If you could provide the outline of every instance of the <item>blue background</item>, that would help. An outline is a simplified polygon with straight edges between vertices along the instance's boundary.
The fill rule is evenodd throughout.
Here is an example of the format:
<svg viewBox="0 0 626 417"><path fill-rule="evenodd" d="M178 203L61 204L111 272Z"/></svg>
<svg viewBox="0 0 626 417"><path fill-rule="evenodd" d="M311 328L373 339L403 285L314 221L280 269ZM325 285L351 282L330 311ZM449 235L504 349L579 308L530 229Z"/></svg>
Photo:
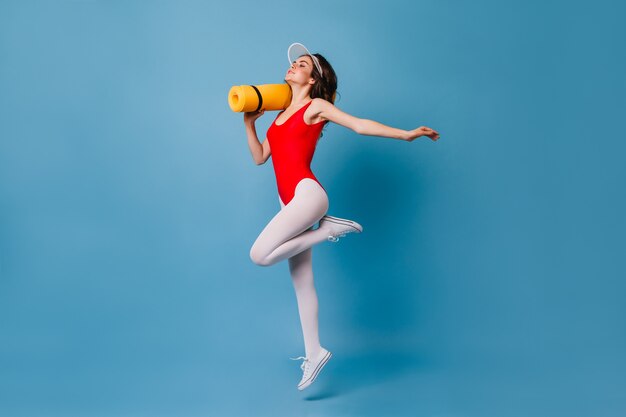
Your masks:
<svg viewBox="0 0 626 417"><path fill-rule="evenodd" d="M626 292L624 259L626 66L626 7L618 1L309 1L1 1L0 6L0 416L25 416L623 416L626 412ZM250 262L249 248L279 207L271 162L256 167L248 149L242 117L228 109L227 93L231 85L281 83L287 67L286 49L294 41L326 56L338 73L340 110L407 130L424 124L441 132L438 142L423 137L411 143L357 134L337 124L327 127L311 167L330 195L330 214L360 221L365 232L314 248L314 268L320 306L320 339L335 355L312 387L299 393L300 364L287 358L305 354L296 303L286 261L264 269ZM256 123L261 139L277 113L269 112Z"/></svg>

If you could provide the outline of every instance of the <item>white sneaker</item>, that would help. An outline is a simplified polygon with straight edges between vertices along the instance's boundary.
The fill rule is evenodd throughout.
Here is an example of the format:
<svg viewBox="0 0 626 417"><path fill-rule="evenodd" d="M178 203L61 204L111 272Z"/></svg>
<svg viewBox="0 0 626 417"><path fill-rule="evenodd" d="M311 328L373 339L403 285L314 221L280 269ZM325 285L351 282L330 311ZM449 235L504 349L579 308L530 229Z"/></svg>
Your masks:
<svg viewBox="0 0 626 417"><path fill-rule="evenodd" d="M324 366L332 356L332 353L322 347L316 358L310 359L302 356L295 358L289 358L295 360L304 359L304 361L301 365L301 369L303 370L303 375L301 380L297 386L298 390L303 390L313 383Z"/></svg>
<svg viewBox="0 0 626 417"><path fill-rule="evenodd" d="M329 232L328 240L336 243L339 239L339 237L344 237L348 233L360 233L363 231L363 227L356 222L346 219L330 216L324 215L319 223L319 228L326 228Z"/></svg>

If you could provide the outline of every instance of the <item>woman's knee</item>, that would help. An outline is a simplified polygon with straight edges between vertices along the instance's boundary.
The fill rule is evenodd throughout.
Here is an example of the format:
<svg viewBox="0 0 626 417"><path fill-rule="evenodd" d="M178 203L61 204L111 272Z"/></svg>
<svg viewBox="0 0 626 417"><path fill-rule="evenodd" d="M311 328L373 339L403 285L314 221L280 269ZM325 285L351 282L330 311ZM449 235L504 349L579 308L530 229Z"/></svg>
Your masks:
<svg viewBox="0 0 626 417"><path fill-rule="evenodd" d="M260 266L268 266L270 265L268 261L267 260L267 254L263 251L260 249L258 245L253 245L250 250L250 258L252 262Z"/></svg>

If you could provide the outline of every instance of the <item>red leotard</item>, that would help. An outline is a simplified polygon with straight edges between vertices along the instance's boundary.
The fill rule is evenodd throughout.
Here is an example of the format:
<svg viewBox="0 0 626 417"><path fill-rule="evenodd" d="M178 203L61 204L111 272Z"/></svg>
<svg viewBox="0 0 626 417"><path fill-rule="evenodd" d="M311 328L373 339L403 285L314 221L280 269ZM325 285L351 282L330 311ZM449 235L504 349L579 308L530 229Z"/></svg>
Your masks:
<svg viewBox="0 0 626 417"><path fill-rule="evenodd" d="M310 166L319 136L324 125L325 120L308 126L304 121L303 115L310 104L311 100L292 115L283 123L277 126L276 121L283 111L279 113L267 132L267 138L270 142L271 155L276 177L278 192L281 200L286 206L294 196L296 185L304 178L311 178L321 185L311 171Z"/></svg>

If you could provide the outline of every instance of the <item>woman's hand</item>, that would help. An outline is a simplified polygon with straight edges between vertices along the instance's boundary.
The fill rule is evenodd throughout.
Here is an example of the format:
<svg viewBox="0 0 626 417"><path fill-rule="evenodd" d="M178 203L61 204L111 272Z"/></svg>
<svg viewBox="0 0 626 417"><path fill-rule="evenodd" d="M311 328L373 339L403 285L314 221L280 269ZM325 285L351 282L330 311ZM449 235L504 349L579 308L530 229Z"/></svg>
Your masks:
<svg viewBox="0 0 626 417"><path fill-rule="evenodd" d="M247 124L253 124L256 120L257 119L263 115L265 111L265 109L261 109L263 110L252 112L244 112L244 123Z"/></svg>
<svg viewBox="0 0 626 417"><path fill-rule="evenodd" d="M409 141L409 142L421 136L428 136L431 140L436 141L439 137L439 133L431 128L424 126L420 126L420 127L410 131L408 131L408 134L405 140Z"/></svg>

